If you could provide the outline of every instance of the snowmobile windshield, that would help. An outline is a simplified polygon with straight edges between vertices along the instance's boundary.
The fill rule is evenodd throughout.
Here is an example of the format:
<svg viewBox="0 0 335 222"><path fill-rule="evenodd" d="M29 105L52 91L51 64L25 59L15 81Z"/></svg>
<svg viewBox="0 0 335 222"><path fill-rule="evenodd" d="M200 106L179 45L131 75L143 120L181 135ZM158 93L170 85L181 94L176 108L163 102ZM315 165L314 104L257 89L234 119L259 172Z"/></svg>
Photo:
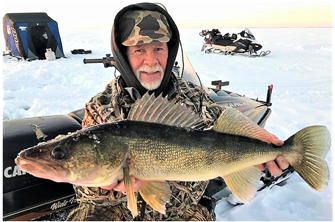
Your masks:
<svg viewBox="0 0 335 222"><path fill-rule="evenodd" d="M256 40L254 36L251 31L247 28L246 27L244 31L248 34L251 39Z"/></svg>
<svg viewBox="0 0 335 222"><path fill-rule="evenodd" d="M198 75L195 71L185 52L183 50L180 44L178 51L177 58L176 56L176 61L174 67L174 71L178 73L179 77L180 77L183 79L201 87L203 87L203 85Z"/></svg>

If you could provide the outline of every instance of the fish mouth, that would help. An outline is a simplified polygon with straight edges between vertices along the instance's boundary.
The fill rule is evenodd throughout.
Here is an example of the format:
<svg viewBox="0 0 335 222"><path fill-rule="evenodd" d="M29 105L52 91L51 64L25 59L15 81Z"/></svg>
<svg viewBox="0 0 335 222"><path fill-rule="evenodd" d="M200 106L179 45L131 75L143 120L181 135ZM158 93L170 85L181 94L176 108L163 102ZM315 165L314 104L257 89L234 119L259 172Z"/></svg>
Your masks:
<svg viewBox="0 0 335 222"><path fill-rule="evenodd" d="M67 178L67 174L64 170L64 169L60 170L58 169L54 166L50 165L51 163L47 161L36 161L36 159L32 160L30 160L21 156L18 156L15 160L16 165L23 171L24 171L36 177L46 179L52 180L56 182L69 182Z"/></svg>

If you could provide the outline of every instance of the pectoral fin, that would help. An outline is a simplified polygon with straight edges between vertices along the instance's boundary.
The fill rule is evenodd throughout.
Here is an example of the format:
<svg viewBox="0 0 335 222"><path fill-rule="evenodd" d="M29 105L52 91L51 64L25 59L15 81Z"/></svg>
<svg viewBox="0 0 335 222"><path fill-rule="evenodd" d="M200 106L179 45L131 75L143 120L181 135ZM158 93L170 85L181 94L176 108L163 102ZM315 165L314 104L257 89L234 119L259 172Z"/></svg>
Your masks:
<svg viewBox="0 0 335 222"><path fill-rule="evenodd" d="M129 173L129 169L128 167L124 167L123 169L124 177L124 182L127 194L127 204L128 208L131 212L134 219L138 214L137 205L137 200L135 196L133 188L130 177Z"/></svg>
<svg viewBox="0 0 335 222"><path fill-rule="evenodd" d="M224 176L223 178L225 182L231 191L238 199L244 203L249 203L256 193L259 184L259 180L261 172L257 167L252 166L241 171Z"/></svg>
<svg viewBox="0 0 335 222"><path fill-rule="evenodd" d="M141 181L141 184L139 188L139 191L142 197L146 203L150 205L153 209L163 214L165 214L165 209L166 211L165 204L170 200L171 192L170 187L166 181Z"/></svg>

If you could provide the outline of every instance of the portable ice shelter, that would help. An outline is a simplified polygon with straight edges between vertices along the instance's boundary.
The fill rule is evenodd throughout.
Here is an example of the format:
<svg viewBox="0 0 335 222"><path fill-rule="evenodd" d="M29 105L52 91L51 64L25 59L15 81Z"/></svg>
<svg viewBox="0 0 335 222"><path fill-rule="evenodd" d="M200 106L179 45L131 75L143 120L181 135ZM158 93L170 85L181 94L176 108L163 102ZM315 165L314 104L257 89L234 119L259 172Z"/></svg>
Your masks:
<svg viewBox="0 0 335 222"><path fill-rule="evenodd" d="M55 54L56 58L65 57L63 50L57 22L52 19L45 13L7 13L3 18L3 27L4 35L6 43L6 50L9 50L12 55L13 56L29 60L40 59L45 59L45 53L47 48L51 48Z"/></svg>

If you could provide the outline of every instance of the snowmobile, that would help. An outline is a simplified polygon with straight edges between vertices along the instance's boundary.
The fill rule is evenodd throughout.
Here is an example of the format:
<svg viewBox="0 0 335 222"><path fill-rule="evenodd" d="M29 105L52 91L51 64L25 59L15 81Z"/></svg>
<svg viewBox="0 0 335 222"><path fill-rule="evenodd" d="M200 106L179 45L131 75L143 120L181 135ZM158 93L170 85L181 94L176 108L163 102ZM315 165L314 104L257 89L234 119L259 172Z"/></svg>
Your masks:
<svg viewBox="0 0 335 222"><path fill-rule="evenodd" d="M65 115L35 116L37 117L8 120L3 120L3 167L4 171L3 182L3 220L65 220L69 210L77 206L77 204L72 184L62 183L58 183L48 180L34 177L21 171L15 164L14 160L19 152L24 149L53 138L61 134L66 134L81 129L81 124L84 114L84 107ZM271 101L272 85L268 87L266 101L248 98L239 94L222 89L222 86L228 85L230 82L218 80L211 82L215 86L207 88L201 81L198 75L193 68L185 53L180 50L175 63L174 69L180 77L197 85L202 87L211 97L216 103L226 107L233 107L239 110L260 126L264 127L267 120L271 113ZM84 59L83 63L103 63L104 67L115 67L114 58L107 54L103 59ZM215 194L220 194L221 190L226 187L223 181L216 180L210 185L211 189L204 194L211 197ZM264 177L264 187L268 187L276 182L277 178L268 178ZM212 199L207 203L208 199L203 199L203 205L210 207L214 205L218 199Z"/></svg>
<svg viewBox="0 0 335 222"><path fill-rule="evenodd" d="M202 37L204 37L205 42L200 50L203 51L207 54L212 54L212 53L216 54L229 55L243 55L249 57L262 57L270 54L271 52L270 50L264 51L258 51L262 49L262 45L256 40L254 36L248 28L246 28L238 34L232 33L233 34L227 33L223 36L218 29L207 30L203 30L198 34Z"/></svg>

